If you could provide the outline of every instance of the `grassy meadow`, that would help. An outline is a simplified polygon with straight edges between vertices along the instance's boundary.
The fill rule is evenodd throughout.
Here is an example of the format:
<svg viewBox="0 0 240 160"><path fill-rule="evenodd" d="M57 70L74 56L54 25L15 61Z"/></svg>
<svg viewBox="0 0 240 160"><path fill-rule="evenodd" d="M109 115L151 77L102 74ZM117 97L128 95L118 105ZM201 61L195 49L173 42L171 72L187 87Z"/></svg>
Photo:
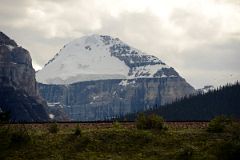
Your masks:
<svg viewBox="0 0 240 160"><path fill-rule="evenodd" d="M139 129L135 123L123 123L113 122L115 123L81 124L72 123L32 124L2 124L0 128L0 159L3 160L38 160L84 160L88 159L93 160L131 160L129 159L137 160L141 159L158 160L212 160L239 159L240 152L239 124L229 125L222 130L217 130L214 125L212 131L207 122L175 122L164 123L162 129Z"/></svg>

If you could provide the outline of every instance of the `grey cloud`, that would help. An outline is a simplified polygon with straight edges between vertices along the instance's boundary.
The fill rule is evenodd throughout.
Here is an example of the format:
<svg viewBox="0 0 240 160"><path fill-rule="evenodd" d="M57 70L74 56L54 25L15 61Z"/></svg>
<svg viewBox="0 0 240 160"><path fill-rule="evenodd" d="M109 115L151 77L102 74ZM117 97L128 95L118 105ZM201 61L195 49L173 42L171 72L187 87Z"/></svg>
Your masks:
<svg viewBox="0 0 240 160"><path fill-rule="evenodd" d="M240 1L238 0L215 0L216 3L223 2L228 4L239 5L240 5Z"/></svg>
<svg viewBox="0 0 240 160"><path fill-rule="evenodd" d="M197 39L199 40L207 38L207 40L211 39L218 35L220 31L221 27L221 19L217 18L211 18L205 17L201 14L198 13L194 11L187 11L183 9L175 9L172 13L170 20L178 27L185 31L185 36L187 36L192 39Z"/></svg>
<svg viewBox="0 0 240 160"><path fill-rule="evenodd" d="M52 39L46 38L42 35L42 33L37 31L33 28L29 28L21 29L23 28L5 27L0 27L2 28L1 30L15 40L18 44L18 45L22 46L27 49L30 53L32 58L37 64L44 65L47 61L53 57L53 55L57 53L64 44L68 43L71 39L61 38L56 38Z"/></svg>
<svg viewBox="0 0 240 160"><path fill-rule="evenodd" d="M6 25L4 26L14 25L15 22L19 20L22 20L22 18L26 17L26 9L30 3L30 1L28 0L17 1L5 0L0 0L1 5L0 6L0 13L1 26Z"/></svg>
<svg viewBox="0 0 240 160"><path fill-rule="evenodd" d="M240 57L240 40L236 40L228 39L230 40L226 40L223 42L218 42L211 44L209 44L201 45L193 49L188 50L184 50L185 55L183 58L185 63L184 63L182 67L186 68L188 67L197 69L201 68L202 70L213 71L220 71L218 70L229 72L233 71L234 72L239 72L240 70L240 65L239 61Z"/></svg>
<svg viewBox="0 0 240 160"><path fill-rule="evenodd" d="M168 28L164 27L163 22L156 16L149 11L147 9L145 12L133 13L126 12L119 15L119 17L117 18L109 16L104 16L101 20L102 28L96 31L101 34L109 34L113 36L118 37L122 40L137 48L146 52L147 53L154 54L164 61L169 59L165 57L171 57L170 53L176 53L177 47L173 43L172 35Z"/></svg>
<svg viewBox="0 0 240 160"><path fill-rule="evenodd" d="M170 16L167 20L160 17L153 12L149 8L139 11L133 11L123 8L119 14L114 16L98 1L72 0L68 1L64 0L53 1L55 0L0 0L0 29L18 42L22 46L30 51L34 62L42 66L51 58L67 43L75 38L94 33L111 35L117 37L136 48L140 49L148 53L153 54L180 72L189 82L198 87L207 83L222 84L211 80L229 73L234 73L236 79L240 79L240 66L238 62L240 58L239 49L240 51L240 29L227 32L228 28L223 27L227 22L218 16L211 17L206 14L200 13L202 11L183 8L173 8ZM113 1L103 1L115 5ZM218 80L224 83L229 79L224 80ZM233 2L234 7L240 8ZM207 78L200 78L207 74ZM236 24L240 27L240 24Z"/></svg>

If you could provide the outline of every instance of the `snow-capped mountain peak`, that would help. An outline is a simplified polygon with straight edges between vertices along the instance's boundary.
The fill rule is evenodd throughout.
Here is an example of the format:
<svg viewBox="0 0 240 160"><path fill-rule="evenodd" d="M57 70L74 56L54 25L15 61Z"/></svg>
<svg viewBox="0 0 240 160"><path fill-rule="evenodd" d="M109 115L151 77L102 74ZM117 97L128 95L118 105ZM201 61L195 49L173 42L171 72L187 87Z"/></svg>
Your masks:
<svg viewBox="0 0 240 160"><path fill-rule="evenodd" d="M179 76L177 72L172 68L168 66L156 57L154 56L148 55L145 53L128 45L117 38L113 38L109 36L98 35L94 34L95 35L86 36L76 39L67 44L46 64L42 70L38 71L36 75L37 81L42 83L49 84L68 84L76 82L85 81L108 79L123 79L146 78L157 78L175 76Z"/></svg>

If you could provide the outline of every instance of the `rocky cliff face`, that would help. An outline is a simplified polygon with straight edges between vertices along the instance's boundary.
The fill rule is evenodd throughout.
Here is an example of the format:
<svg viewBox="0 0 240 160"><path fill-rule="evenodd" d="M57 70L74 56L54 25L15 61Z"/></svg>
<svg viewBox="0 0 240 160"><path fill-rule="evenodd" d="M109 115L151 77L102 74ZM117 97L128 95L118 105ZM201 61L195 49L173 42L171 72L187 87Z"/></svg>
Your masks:
<svg viewBox="0 0 240 160"><path fill-rule="evenodd" d="M103 80L83 82L67 85L55 85L39 84L39 89L41 94L46 100L52 104L61 104L66 113L70 116L72 120L90 121L97 120L102 120L113 117L117 115L123 115L127 113L141 111L147 109L151 107L159 106L171 102L177 98L180 98L181 96L190 94L195 92L194 88L191 87L183 78L179 77L167 77L165 78L146 78L126 80Z"/></svg>
<svg viewBox="0 0 240 160"><path fill-rule="evenodd" d="M6 36L4 33L0 32L0 95L1 97L0 106L3 111L11 111L11 119L15 121L43 121L48 120L48 116L45 110L46 104L40 97L37 88L35 77L35 71L32 66L32 61L28 51L23 48L18 46L15 41Z"/></svg>

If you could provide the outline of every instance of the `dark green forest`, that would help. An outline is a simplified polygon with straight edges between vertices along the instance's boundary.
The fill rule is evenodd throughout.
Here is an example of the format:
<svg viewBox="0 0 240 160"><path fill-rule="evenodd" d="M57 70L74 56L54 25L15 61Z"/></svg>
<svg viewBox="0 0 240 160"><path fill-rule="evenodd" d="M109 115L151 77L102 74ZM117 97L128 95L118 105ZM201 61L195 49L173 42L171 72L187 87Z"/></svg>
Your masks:
<svg viewBox="0 0 240 160"><path fill-rule="evenodd" d="M199 92L197 95L193 95L177 100L173 103L162 106L156 106L144 112L144 114L156 114L162 116L165 120L170 121L206 121L210 120L214 117L220 115L224 115L239 119L240 119L240 85L238 81L234 84L229 84L210 91L204 94ZM116 118L119 120L135 120L139 113L134 113L123 116Z"/></svg>

